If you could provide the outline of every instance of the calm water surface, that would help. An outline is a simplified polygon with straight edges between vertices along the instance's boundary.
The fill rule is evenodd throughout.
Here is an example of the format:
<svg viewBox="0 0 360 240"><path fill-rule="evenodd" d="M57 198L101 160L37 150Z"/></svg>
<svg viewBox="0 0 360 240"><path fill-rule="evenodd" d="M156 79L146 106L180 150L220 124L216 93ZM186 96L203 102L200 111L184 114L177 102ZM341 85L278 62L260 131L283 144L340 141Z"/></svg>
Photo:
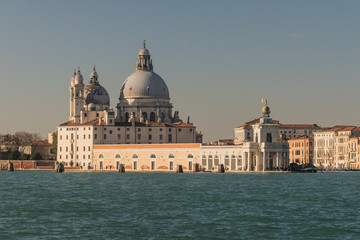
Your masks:
<svg viewBox="0 0 360 240"><path fill-rule="evenodd" d="M66 172L62 174L42 171L25 171L12 172L1 171L0 176L0 239L310 239L360 239L360 172L339 173L293 174L221 174L209 173L187 174L161 173L74 173Z"/></svg>

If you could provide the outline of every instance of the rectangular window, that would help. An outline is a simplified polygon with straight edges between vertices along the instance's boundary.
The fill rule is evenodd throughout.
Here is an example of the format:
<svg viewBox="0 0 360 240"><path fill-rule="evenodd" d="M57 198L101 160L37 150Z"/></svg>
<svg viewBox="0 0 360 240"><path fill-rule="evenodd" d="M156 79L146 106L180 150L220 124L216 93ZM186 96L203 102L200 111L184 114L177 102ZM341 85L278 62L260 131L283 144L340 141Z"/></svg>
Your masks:
<svg viewBox="0 0 360 240"><path fill-rule="evenodd" d="M77 139L79 139L79 135L77 135Z"/></svg>
<svg viewBox="0 0 360 240"><path fill-rule="evenodd" d="M192 161L189 161L188 166L189 171L192 171L193 167Z"/></svg>
<svg viewBox="0 0 360 240"><path fill-rule="evenodd" d="M128 133L126 136L126 139L130 139L130 135Z"/></svg>
<svg viewBox="0 0 360 240"><path fill-rule="evenodd" d="M155 161L152 161L151 164L151 170L155 170Z"/></svg>
<svg viewBox="0 0 360 240"><path fill-rule="evenodd" d="M94 134L94 139L97 139L97 134Z"/></svg>
<svg viewBox="0 0 360 240"><path fill-rule="evenodd" d="M66 159L68 159L68 155L66 155Z"/></svg>
<svg viewBox="0 0 360 240"><path fill-rule="evenodd" d="M150 129L149 127L149 131L152 131L151 127Z"/></svg>
<svg viewBox="0 0 360 240"><path fill-rule="evenodd" d="M117 136L118 140L122 139L121 138L121 135L119 133Z"/></svg>
<svg viewBox="0 0 360 240"><path fill-rule="evenodd" d="M163 140L163 135L161 135L163 134L159 135L159 140Z"/></svg>
<svg viewBox="0 0 360 240"><path fill-rule="evenodd" d="M88 135L89 139L91 139L91 135L90 134Z"/></svg>
<svg viewBox="0 0 360 240"><path fill-rule="evenodd" d="M66 152L68 152L68 147L66 147Z"/></svg>
<svg viewBox="0 0 360 240"><path fill-rule="evenodd" d="M178 129L178 132L181 132L182 129Z"/></svg>
<svg viewBox="0 0 360 240"><path fill-rule="evenodd" d="M83 159L85 159L85 155L83 155Z"/></svg>
<svg viewBox="0 0 360 240"><path fill-rule="evenodd" d="M112 134L112 130L110 130L109 133Z"/></svg>
<svg viewBox="0 0 360 240"><path fill-rule="evenodd" d="M88 159L90 159L90 155L88 155Z"/></svg>
<svg viewBox="0 0 360 240"><path fill-rule="evenodd" d="M62 151L62 147L60 147L60 153Z"/></svg>
<svg viewBox="0 0 360 240"><path fill-rule="evenodd" d="M60 135L60 140L62 140L62 135Z"/></svg>
<svg viewBox="0 0 360 240"><path fill-rule="evenodd" d="M77 145L76 150L76 151L80 151L77 149L79 149Z"/></svg>
<svg viewBox="0 0 360 240"><path fill-rule="evenodd" d="M66 135L66 140L68 140L68 135Z"/></svg>
<svg viewBox="0 0 360 240"><path fill-rule="evenodd" d="M160 131L163 131L162 127L161 129L160 127Z"/></svg>
<svg viewBox="0 0 360 240"><path fill-rule="evenodd" d="M104 134L104 138L105 140L107 136L105 135L107 134Z"/></svg>
<svg viewBox="0 0 360 240"><path fill-rule="evenodd" d="M138 128L138 132L141 132L141 128Z"/></svg>
<svg viewBox="0 0 360 240"><path fill-rule="evenodd" d="M87 150L86 149L85 145L84 147L83 145L83 151Z"/></svg>
<svg viewBox="0 0 360 240"><path fill-rule="evenodd" d="M84 139L86 139L86 135L84 133L83 138Z"/></svg>
<svg viewBox="0 0 360 240"><path fill-rule="evenodd" d="M138 140L141 140L141 134L138 134Z"/></svg>
<svg viewBox="0 0 360 240"><path fill-rule="evenodd" d="M61 157L63 156L59 155L59 159L63 158Z"/></svg>
<svg viewBox="0 0 360 240"><path fill-rule="evenodd" d="M136 170L137 170L137 162L135 162L137 161L133 162L133 169Z"/></svg>
<svg viewBox="0 0 360 240"><path fill-rule="evenodd" d="M119 131L120 131L120 128L116 129Z"/></svg>
<svg viewBox="0 0 360 240"><path fill-rule="evenodd" d="M88 146L88 151L90 151L90 146Z"/></svg>
<svg viewBox="0 0 360 240"><path fill-rule="evenodd" d="M169 170L173 170L173 161L170 161L169 166Z"/></svg>
<svg viewBox="0 0 360 240"><path fill-rule="evenodd" d="M152 135L150 133L148 136L149 141L150 140L152 140Z"/></svg>

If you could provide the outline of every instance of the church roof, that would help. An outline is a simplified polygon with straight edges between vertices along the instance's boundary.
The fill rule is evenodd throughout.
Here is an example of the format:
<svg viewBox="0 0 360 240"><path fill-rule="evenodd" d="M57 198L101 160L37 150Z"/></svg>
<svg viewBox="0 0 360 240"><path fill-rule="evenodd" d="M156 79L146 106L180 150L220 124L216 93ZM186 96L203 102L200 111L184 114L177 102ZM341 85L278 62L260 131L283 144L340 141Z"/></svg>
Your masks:
<svg viewBox="0 0 360 240"><path fill-rule="evenodd" d="M244 124L237 127L235 128L244 128L249 127L256 124L260 123L260 118L256 118L258 119L255 119L251 121L244 123ZM274 125L275 124L279 124L279 121L277 120L273 120Z"/></svg>

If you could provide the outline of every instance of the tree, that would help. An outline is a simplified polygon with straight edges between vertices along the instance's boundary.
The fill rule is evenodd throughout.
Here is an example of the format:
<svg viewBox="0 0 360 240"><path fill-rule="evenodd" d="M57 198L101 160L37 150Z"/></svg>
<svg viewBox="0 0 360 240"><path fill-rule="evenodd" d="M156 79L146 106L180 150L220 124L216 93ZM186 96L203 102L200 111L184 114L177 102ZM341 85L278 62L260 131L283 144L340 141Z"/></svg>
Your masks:
<svg viewBox="0 0 360 240"><path fill-rule="evenodd" d="M17 150L13 150L15 151L10 151L10 154L8 156L8 160L18 160L20 157L20 152Z"/></svg>
<svg viewBox="0 0 360 240"><path fill-rule="evenodd" d="M29 133L25 131L19 131L14 134L14 140L19 147L23 147L41 139L40 135L36 133Z"/></svg>
<svg viewBox="0 0 360 240"><path fill-rule="evenodd" d="M56 155L57 155L57 151L58 137L58 133L57 131L53 133L52 136L52 141L53 139L52 144L51 153L55 154Z"/></svg>
<svg viewBox="0 0 360 240"><path fill-rule="evenodd" d="M37 152L33 153L31 156L31 160L42 160L42 157L41 153Z"/></svg>

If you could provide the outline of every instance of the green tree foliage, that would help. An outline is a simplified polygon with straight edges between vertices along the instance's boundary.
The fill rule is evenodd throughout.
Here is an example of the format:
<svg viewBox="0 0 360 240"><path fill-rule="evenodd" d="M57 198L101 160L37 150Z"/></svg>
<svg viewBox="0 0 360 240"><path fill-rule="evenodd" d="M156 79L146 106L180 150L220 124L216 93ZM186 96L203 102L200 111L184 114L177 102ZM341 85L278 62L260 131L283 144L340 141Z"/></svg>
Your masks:
<svg viewBox="0 0 360 240"><path fill-rule="evenodd" d="M8 160L18 160L20 159L20 155L21 155L19 151L17 150L11 151L10 149L10 153L8 155Z"/></svg>
<svg viewBox="0 0 360 240"><path fill-rule="evenodd" d="M57 155L57 151L58 137L58 133L57 131L53 133L52 136L52 140L53 140L52 144L51 153L55 154L56 155Z"/></svg>
<svg viewBox="0 0 360 240"><path fill-rule="evenodd" d="M33 153L31 156L31 160L42 160L42 157L41 153L37 152Z"/></svg>

